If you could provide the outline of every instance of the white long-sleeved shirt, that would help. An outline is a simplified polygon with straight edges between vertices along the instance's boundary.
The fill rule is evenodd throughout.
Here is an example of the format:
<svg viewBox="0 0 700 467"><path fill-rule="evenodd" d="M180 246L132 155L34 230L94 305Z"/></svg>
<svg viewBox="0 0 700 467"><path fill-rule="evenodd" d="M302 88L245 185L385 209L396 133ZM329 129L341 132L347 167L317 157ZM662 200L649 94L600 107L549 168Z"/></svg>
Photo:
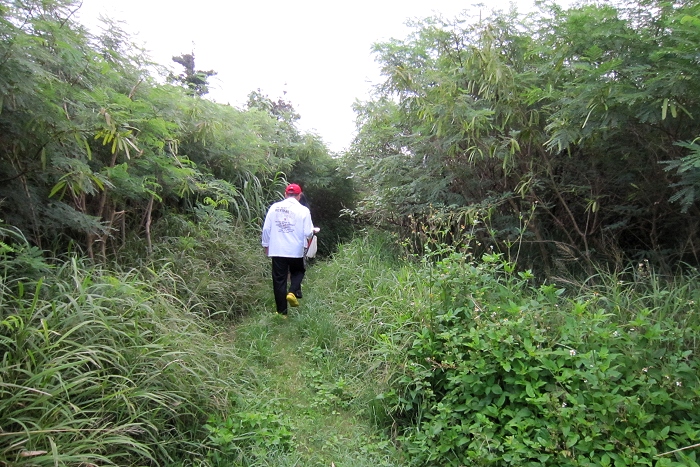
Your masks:
<svg viewBox="0 0 700 467"><path fill-rule="evenodd" d="M299 258L303 257L306 241L313 236L313 225L309 209L299 203L295 197L289 197L283 200L273 204L268 211L264 223L262 233L262 246L268 248L268 256Z"/></svg>

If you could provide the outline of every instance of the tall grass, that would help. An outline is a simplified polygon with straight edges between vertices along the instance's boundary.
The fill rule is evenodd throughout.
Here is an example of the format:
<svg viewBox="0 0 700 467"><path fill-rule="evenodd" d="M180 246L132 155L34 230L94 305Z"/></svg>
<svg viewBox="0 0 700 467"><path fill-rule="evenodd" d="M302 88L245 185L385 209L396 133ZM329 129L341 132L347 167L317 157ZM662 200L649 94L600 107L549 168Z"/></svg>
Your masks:
<svg viewBox="0 0 700 467"><path fill-rule="evenodd" d="M614 312L612 318L624 326L639 321L638 327L653 325L670 325L674 332L666 335L669 344L689 346L695 352L700 351L696 336L696 330L700 328L700 315L698 311L700 303L700 272L693 268L674 276L663 275L653 271L647 262L642 262L635 266L619 272L601 272L583 281L568 280L563 283L580 299L597 304Z"/></svg>
<svg viewBox="0 0 700 467"><path fill-rule="evenodd" d="M380 434L373 447L388 465L403 465L404 459L392 440L396 426L384 397L393 390L392 385L397 376L402 373L414 334L427 310L423 307L429 291L420 266L403 260L394 238L384 232L374 231L341 246L331 260L311 270L316 297L313 307L303 308L298 319L293 323L300 335L308 335L315 348L310 357L315 360L320 370L316 390L322 393L330 393L349 412L370 422Z"/></svg>
<svg viewBox="0 0 700 467"><path fill-rule="evenodd" d="M227 378L226 367L235 367L238 358L212 336L210 325L202 320L174 297L154 288L146 277L135 271L114 273L73 260L61 266L53 276L33 283L20 280L2 283L1 294L3 305L0 317L0 348L2 355L0 370L0 465L170 465L202 457L202 425L210 413L224 410L234 385Z"/></svg>
<svg viewBox="0 0 700 467"><path fill-rule="evenodd" d="M148 267L170 271L170 277L159 273L155 279L164 282L160 285L166 290L170 290L190 308L205 316L214 316L234 318L259 308L263 287L267 285L267 262L264 258L257 234L238 223L225 211L207 206L199 206L194 218L182 216L169 216L160 221L154 228L154 236L159 240L154 247L154 255L145 262ZM136 264L144 264L144 261L130 261Z"/></svg>
<svg viewBox="0 0 700 467"><path fill-rule="evenodd" d="M130 262L141 267L127 270L93 264L78 258L47 262L21 239L8 236L0 253L3 267L0 285L0 465L27 466L66 465L205 465L210 457L204 425L210 416L229 412L231 402L256 384L257 378L225 340L221 322L208 319L212 315L233 316L253 305L255 288L263 276L261 270L252 267L260 253L253 248L250 236L243 237L233 228L212 229L213 221L206 217L169 237L161 236L155 256Z"/></svg>
<svg viewBox="0 0 700 467"><path fill-rule="evenodd" d="M692 440L699 427L693 403L698 393L698 276L662 278L650 271L621 274L601 273L590 280L537 284L528 271L518 271L498 255L486 255L479 261L468 255L450 255L436 263L403 261L391 236L374 232L342 246L331 259L311 265L305 279L303 304L285 320L275 315L265 262L254 237L236 230L215 212L204 211L196 222L170 217L151 258L138 269L105 268L74 259L49 265L23 246L2 249L4 270L0 291L0 466L87 465L337 466L460 465L559 465L628 464L635 455L650 465L695 465ZM242 316L232 324L211 316Z"/></svg>

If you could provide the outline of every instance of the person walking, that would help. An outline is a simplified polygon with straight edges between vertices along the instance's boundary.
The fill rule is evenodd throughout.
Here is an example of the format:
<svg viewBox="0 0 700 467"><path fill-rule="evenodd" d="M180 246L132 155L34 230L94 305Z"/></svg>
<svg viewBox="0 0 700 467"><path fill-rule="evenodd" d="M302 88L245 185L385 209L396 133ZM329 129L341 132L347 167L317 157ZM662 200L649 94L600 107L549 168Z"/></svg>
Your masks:
<svg viewBox="0 0 700 467"><path fill-rule="evenodd" d="M302 297L301 284L305 273L304 258L304 251L308 241L317 230L313 225L309 209L301 204L302 190L298 184L291 183L285 188L285 200L274 203L267 212L263 226L261 243L267 256L271 258L273 290L277 313L286 316L288 312L288 306L297 307L299 304L298 299ZM289 288L287 288L288 276L290 281Z"/></svg>

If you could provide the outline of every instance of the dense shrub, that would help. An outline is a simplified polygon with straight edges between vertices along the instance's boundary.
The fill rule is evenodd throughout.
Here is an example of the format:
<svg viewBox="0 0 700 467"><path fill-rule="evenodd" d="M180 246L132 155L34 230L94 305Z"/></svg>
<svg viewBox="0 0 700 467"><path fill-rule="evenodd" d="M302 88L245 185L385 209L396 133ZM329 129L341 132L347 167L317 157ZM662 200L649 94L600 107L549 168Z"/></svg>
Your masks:
<svg viewBox="0 0 700 467"><path fill-rule="evenodd" d="M404 374L397 381L394 414L403 422L402 440L415 465L477 465L552 466L697 465L695 450L685 449L668 455L664 453L696 444L700 430L700 414L695 409L700 391L697 336L700 324L696 303L700 295L695 276L676 284L665 284L650 273L633 282L609 281L600 290L584 287L572 295L551 284L532 286L529 272L517 273L497 255L486 255L481 262L472 262L467 255L455 254L431 268L432 299L428 322L416 335Z"/></svg>

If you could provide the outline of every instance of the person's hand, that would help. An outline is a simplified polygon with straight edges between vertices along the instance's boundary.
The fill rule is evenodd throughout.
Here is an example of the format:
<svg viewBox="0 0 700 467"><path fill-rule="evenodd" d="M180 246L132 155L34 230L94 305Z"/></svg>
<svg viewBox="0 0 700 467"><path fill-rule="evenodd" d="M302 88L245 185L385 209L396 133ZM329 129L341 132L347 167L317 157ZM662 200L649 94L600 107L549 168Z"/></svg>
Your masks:
<svg viewBox="0 0 700 467"><path fill-rule="evenodd" d="M320 228L318 227L314 227L313 229L313 233L316 234L320 231Z"/></svg>

